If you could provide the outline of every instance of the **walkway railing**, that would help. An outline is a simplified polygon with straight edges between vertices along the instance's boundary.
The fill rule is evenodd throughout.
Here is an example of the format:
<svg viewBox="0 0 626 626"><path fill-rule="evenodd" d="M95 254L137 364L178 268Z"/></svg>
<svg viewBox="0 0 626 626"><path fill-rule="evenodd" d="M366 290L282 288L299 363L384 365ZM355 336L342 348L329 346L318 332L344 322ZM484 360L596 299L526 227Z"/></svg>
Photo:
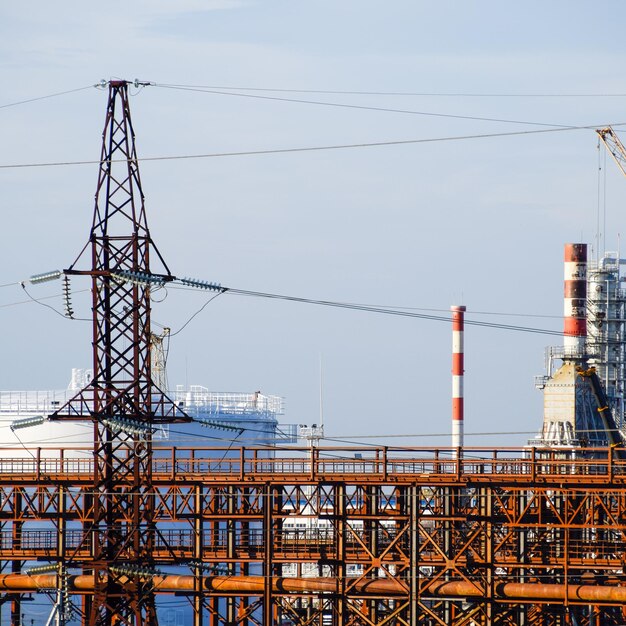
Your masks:
<svg viewBox="0 0 626 626"><path fill-rule="evenodd" d="M226 447L214 448L158 448L153 459L153 474L156 481L179 480L209 481L227 478L239 480L268 479L281 481L334 479L341 480L365 476L381 482L423 482L436 481L485 482L492 478L545 481L554 477L564 481L580 482L581 479L596 483L605 483L611 480L626 481L626 462L614 449L585 449L585 457L581 457L581 450L511 449L466 448L461 451L448 448L401 448L385 447L303 448L291 447L230 449ZM60 480L71 477L87 483L93 471L92 450L85 448L43 449L3 448L0 452L0 485L12 478L38 480L47 477Z"/></svg>

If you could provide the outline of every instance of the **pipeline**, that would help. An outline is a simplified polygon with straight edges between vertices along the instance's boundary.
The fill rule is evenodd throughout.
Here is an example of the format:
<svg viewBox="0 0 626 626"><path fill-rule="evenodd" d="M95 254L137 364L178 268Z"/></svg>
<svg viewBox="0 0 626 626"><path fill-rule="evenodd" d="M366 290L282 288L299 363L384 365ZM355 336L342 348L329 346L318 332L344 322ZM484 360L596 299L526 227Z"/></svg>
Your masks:
<svg viewBox="0 0 626 626"><path fill-rule="evenodd" d="M523 583L502 583L495 584L495 599L503 600L507 599L528 602L539 600L582 602L601 604L626 603L626 587L618 586L574 585ZM226 593L246 595L263 594L265 579L261 576L213 576L201 578L201 590L208 593ZM338 593L342 591L340 579L328 577L303 578L281 577L272 579L272 590L277 593ZM11 592L33 592L57 587L57 574L28 575L24 574L0 574L0 590ZM355 594L407 596L408 591L399 581L392 579L344 579L348 595ZM422 590L421 596L471 598L484 598L483 589L468 581L450 581L446 582L436 582ZM195 578L189 575L154 575L152 581L155 591L161 593L187 591L192 592L197 589ZM94 592L94 577L90 575L68 576L68 590L80 593ZM131 578L121 577L121 584L130 583Z"/></svg>
<svg viewBox="0 0 626 626"><path fill-rule="evenodd" d="M261 576L209 576L201 578L201 589L206 592L238 593L255 595L264 593L265 579ZM342 591L340 579L328 577L310 578L272 578L272 590L278 593L300 593L307 592L338 593ZM53 589L57 587L57 574L28 575L24 574L0 574L0 590L11 592L33 592L45 589ZM405 596L409 592L400 582L392 579L344 579L347 586L357 594ZM151 582L156 592L196 591L196 577L188 575L154 575ZM68 577L68 591L85 592L94 592L94 575L77 575ZM123 576L118 579L122 585L130 583L133 579Z"/></svg>
<svg viewBox="0 0 626 626"><path fill-rule="evenodd" d="M626 603L626 587L618 586L577 585L527 583L503 583L495 583L494 592L495 599L508 599L529 602L540 600L550 600L561 602L567 600L571 602L588 602L596 604L605 604ZM447 582L435 583L422 592L422 597L427 595L466 598L484 598L485 594L481 588L470 582L464 581L451 581Z"/></svg>

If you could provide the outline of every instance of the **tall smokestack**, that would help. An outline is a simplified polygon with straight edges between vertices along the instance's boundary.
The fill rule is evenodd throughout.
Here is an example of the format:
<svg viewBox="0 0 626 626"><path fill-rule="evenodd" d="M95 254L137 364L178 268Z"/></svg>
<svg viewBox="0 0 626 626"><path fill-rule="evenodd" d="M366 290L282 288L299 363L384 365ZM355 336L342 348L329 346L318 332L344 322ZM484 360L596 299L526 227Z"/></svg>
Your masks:
<svg viewBox="0 0 626 626"><path fill-rule="evenodd" d="M463 388L464 360L464 314L466 310L466 306L452 306L452 372L452 448L459 448L463 446L463 423L464 411Z"/></svg>
<svg viewBox="0 0 626 626"><path fill-rule="evenodd" d="M587 332L586 324L587 266L587 244L565 244L564 265L564 350L565 356L579 356L585 352L585 344Z"/></svg>

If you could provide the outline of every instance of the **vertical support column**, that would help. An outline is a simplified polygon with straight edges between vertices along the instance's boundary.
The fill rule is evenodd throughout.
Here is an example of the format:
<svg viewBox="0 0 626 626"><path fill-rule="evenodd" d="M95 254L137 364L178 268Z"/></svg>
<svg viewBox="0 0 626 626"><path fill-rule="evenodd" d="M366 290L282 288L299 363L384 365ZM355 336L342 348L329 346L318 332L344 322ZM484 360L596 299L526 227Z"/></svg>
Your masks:
<svg viewBox="0 0 626 626"><path fill-rule="evenodd" d="M247 487L240 487L241 497L241 502L239 508L240 513L249 515L251 511L251 500L253 491ZM250 522L242 517L240 533L241 531L240 543L242 548L252 548L252 539L250 531ZM239 611L243 615L248 615L248 606L250 601L249 597L245 596L241 598ZM250 564L249 560L240 561L240 575L245 576L250 576ZM246 618L244 622L240 622L242 626L246 626L251 622ZM244 464L245 452L242 450L242 465Z"/></svg>
<svg viewBox="0 0 626 626"><path fill-rule="evenodd" d="M347 623L347 617L349 612L346 606L345 586L346 582L346 561L345 540L347 520L347 507L346 502L347 498L346 487L343 483L335 484L334 502L336 523L334 531L336 535L335 539L337 564L336 567L336 575L338 579L338 595L337 600L333 602L335 609L332 617L333 623L342 626Z"/></svg>
<svg viewBox="0 0 626 626"><path fill-rule="evenodd" d="M196 485L194 491L194 559L198 565L194 570L195 578L194 584L193 611L193 626L203 626L203 607L202 588L201 584L203 571L199 566L203 561L203 547L204 543L203 536L203 519L202 515L203 489L202 485Z"/></svg>
<svg viewBox="0 0 626 626"><path fill-rule="evenodd" d="M452 521L454 506L453 498L454 490L452 487L444 487L441 492L443 497L443 515L444 519L443 526L443 546L444 554L448 562L454 562L453 537L453 521ZM444 624L452 624L452 603L449 599L444 599L443 605ZM444 580L447 582L451 580L450 571L447 566L444 575Z"/></svg>
<svg viewBox="0 0 626 626"><path fill-rule="evenodd" d="M66 487L62 485L58 485L58 519L56 520L57 524L57 560L62 563L65 557L66 539Z"/></svg>
<svg viewBox="0 0 626 626"><path fill-rule="evenodd" d="M451 306L452 316L452 446L457 452L463 445L464 395L463 385L464 377L464 315L466 310L466 306Z"/></svg>
<svg viewBox="0 0 626 626"><path fill-rule="evenodd" d="M15 508L14 517L12 525L12 546L17 549L21 549L22 545L21 539L23 524L23 512L22 507L23 505L22 492L21 488L15 488ZM12 596L10 614L11 626L20 626L21 622L21 594L16 594ZM24 561L17 560L11 560L11 573L20 573Z"/></svg>
<svg viewBox="0 0 626 626"><path fill-rule="evenodd" d="M223 513L224 503L224 488L219 486L208 486L204 488L208 492L206 495L206 503L203 507L203 519L207 513L210 515L209 520L204 522L205 527L207 527L206 542L210 544L211 554L216 551L221 552L225 541L224 535L219 517ZM211 595L203 600L203 611L205 606L208 607L210 626L220 626L220 598L215 595Z"/></svg>
<svg viewBox="0 0 626 626"><path fill-rule="evenodd" d="M66 558L66 530L67 508L67 490L65 486L59 484L58 489L57 549L57 562L59 565L57 583L57 599L59 606L57 616L57 621L59 625L64 625L67 615L68 605L70 598L67 592L67 570L65 566Z"/></svg>
<svg viewBox="0 0 626 626"><path fill-rule="evenodd" d="M227 531L227 552L228 562L227 567L230 577L237 574L234 560L236 557L236 523L236 508L235 497L236 499L235 487L230 486L226 488L227 499L226 508L228 512L228 519L226 523ZM226 613L229 624L235 624L237 619L236 612L236 597L228 597L226 601L227 607Z"/></svg>
<svg viewBox="0 0 626 626"><path fill-rule="evenodd" d="M493 528L492 493L490 487L481 487L478 491L479 497L480 515L483 526L484 539L484 555L485 565L484 576L484 597L486 605L484 612L487 626L493 624L494 590L494 571Z"/></svg>
<svg viewBox="0 0 626 626"><path fill-rule="evenodd" d="M272 495L271 506L271 532L272 538L270 558L271 562L271 585L270 590L273 589L273 577L282 575L282 566L275 563L275 557L277 549L276 537L280 537L283 526L284 503L283 494L283 487L278 485L274 485L271 490ZM272 591L271 605L272 603L272 624L278 623L279 617L279 605Z"/></svg>
<svg viewBox="0 0 626 626"><path fill-rule="evenodd" d="M528 561L527 538L528 529L531 525L526 523L526 513L528 497L527 491L520 489L517 497L518 519L519 520L517 529L518 537L518 547L517 560L520 567L518 581L523 584L527 581L526 572L526 564ZM517 619L519 626L527 626L527 619L528 605L520 603L519 605ZM533 468L535 463L533 458Z"/></svg>
<svg viewBox="0 0 626 626"><path fill-rule="evenodd" d="M419 570L418 521L420 502L420 487L414 485L405 489L409 502L409 530L410 534L409 541L409 550L410 558L409 577L410 601L409 613L410 617L409 624L418 624L418 616Z"/></svg>
<svg viewBox="0 0 626 626"><path fill-rule="evenodd" d="M273 599L272 587L273 583L273 569L272 565L273 545L273 540L272 525L273 519L272 510L273 508L272 487L269 483L264 487L263 502L263 519L264 555L263 572L264 580L263 603L263 626L273 626L274 622Z"/></svg>
<svg viewBox="0 0 626 626"><path fill-rule="evenodd" d="M83 522L81 526L82 534L81 542L89 548L89 553L92 557L94 553L92 525L93 523L88 517ZM93 503L95 498L92 490L89 488L82 491L83 509L84 512L93 511ZM93 597L91 594L85 594L81 596L81 608L84 615L89 615L92 609ZM83 575L90 568L83 566L82 571Z"/></svg>
<svg viewBox="0 0 626 626"><path fill-rule="evenodd" d="M380 554L378 537L379 517L379 508L381 487L378 485L370 485L365 488L367 495L367 510L368 518L364 522L364 540L371 555L377 560ZM364 602L368 607L367 617L374 623L378 623L379 613L377 600L365 600ZM369 573L369 578L378 578L378 572L376 567L372 567Z"/></svg>

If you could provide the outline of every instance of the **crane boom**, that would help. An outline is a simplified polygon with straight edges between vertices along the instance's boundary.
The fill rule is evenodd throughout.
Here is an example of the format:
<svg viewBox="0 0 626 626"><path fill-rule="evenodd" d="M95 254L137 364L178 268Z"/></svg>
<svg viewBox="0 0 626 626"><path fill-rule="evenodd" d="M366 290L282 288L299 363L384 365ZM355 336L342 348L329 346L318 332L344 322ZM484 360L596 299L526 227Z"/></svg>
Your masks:
<svg viewBox="0 0 626 626"><path fill-rule="evenodd" d="M626 177L626 149L612 128L609 126L605 128L596 130L596 132L605 145L620 169Z"/></svg>
<svg viewBox="0 0 626 626"><path fill-rule="evenodd" d="M610 448L615 449L617 457L623 461L626 457L626 451L624 448L624 440L616 424L602 383L594 367L587 369L581 367L577 367L577 371L580 376L589 380L592 392L595 398L597 405L597 410L601 418Z"/></svg>

